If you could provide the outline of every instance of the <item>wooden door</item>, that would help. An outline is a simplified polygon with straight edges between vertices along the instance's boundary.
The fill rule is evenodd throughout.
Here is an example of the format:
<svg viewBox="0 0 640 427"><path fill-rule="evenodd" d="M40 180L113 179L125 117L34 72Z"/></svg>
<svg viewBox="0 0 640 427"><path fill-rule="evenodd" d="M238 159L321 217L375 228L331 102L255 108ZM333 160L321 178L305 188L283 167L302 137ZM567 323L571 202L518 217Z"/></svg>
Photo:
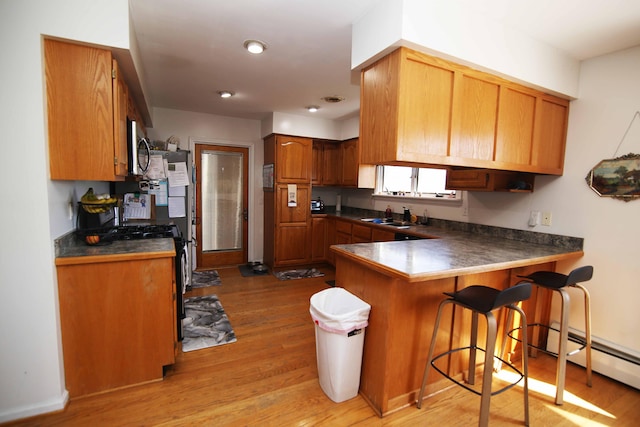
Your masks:
<svg viewBox="0 0 640 427"><path fill-rule="evenodd" d="M230 265L239 265L248 261L248 148L243 147L196 144L195 149L196 179L196 236L198 244L196 246L196 262L198 270ZM216 156L240 158L231 167L213 160Z"/></svg>

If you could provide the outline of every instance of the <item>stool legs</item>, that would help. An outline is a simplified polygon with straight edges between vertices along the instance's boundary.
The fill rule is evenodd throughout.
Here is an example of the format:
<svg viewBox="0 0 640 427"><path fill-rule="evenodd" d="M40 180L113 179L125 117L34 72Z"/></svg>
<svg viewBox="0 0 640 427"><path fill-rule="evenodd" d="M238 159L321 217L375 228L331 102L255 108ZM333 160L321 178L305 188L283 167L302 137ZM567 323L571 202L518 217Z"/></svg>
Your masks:
<svg viewBox="0 0 640 427"><path fill-rule="evenodd" d="M420 409L423 401L425 388L430 370L431 366L431 360L433 359L437 338L437 334L439 327L441 316L442 311L444 306L448 304L452 303L452 301L448 299L442 301L439 305L430 346L422 382L421 387L417 401L417 408Z"/></svg>
<svg viewBox="0 0 640 427"><path fill-rule="evenodd" d="M591 329L590 295L587 289L583 286L579 284L575 284L571 286L581 289L584 294L584 301L585 323L585 354L586 362L587 380L587 384L590 388L592 385L592 373L591 352L592 348Z"/></svg>
<svg viewBox="0 0 640 427"><path fill-rule="evenodd" d="M489 312L485 314L487 322L487 332L482 385L479 423L480 427L488 426L490 413L490 403L492 392L493 365L497 335L497 322L493 313ZM435 349L442 311L447 304L455 304L452 300L448 299L442 301L439 305L421 387L417 400L417 409L421 408L427 381L431 367L431 362L434 356ZM478 312L472 311L472 327L469 347L470 351L468 383L473 385L475 381L475 368L477 345ZM525 425L529 426L528 381L528 356L525 345L523 345L522 358L524 402L525 416ZM504 307L509 309L509 319L512 319L512 310L517 311L521 318L523 343L527 343L526 316L523 310L513 303Z"/></svg>
<svg viewBox="0 0 640 427"><path fill-rule="evenodd" d="M556 394L555 401L556 405L562 405L565 386L566 372L566 365L568 354L568 348L570 297L566 289L563 288L555 290L561 295L561 317L560 321L556 376ZM585 330L585 352L587 381L587 385L591 387L592 383L591 348L591 325L590 302L590 296L586 288L578 284L574 284L569 286L580 289L584 294Z"/></svg>
<svg viewBox="0 0 640 427"><path fill-rule="evenodd" d="M488 426L490 410L490 405L493 368L493 360L494 356L497 331L497 323L494 315L490 312L486 314L487 326L487 333L482 388L479 426ZM472 334L477 335L477 321L476 320ZM475 370L469 372L469 377L474 378L475 374ZM477 313L475 311L474 316L477 320ZM474 352L474 363L475 361L475 349Z"/></svg>

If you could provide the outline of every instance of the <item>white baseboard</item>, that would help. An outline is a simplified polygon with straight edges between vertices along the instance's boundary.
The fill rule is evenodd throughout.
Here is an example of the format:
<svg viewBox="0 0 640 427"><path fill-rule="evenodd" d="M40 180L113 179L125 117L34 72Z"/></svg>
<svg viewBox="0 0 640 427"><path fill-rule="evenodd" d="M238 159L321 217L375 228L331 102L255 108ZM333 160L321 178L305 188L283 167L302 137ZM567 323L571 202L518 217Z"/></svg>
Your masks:
<svg viewBox="0 0 640 427"><path fill-rule="evenodd" d="M622 359L603 352L592 349L592 369L593 371L638 389L640 389L640 366ZM635 358L640 358L640 354L636 351L622 347L616 344L592 335L592 342L594 345L601 344L607 347L613 348L622 353L627 354ZM557 353L558 347L558 341L559 333L553 330L549 330L547 345L547 350ZM575 363L581 366L586 366L585 351L581 351L576 354L567 358L568 361ZM570 328L569 332L584 337L584 332ZM569 343L569 351L580 346ZM558 328L559 324L555 321L550 327Z"/></svg>
<svg viewBox="0 0 640 427"><path fill-rule="evenodd" d="M30 417L63 410L66 406L69 400L69 395L67 390L64 390L63 394L58 398L14 408L0 412L0 423L17 420Z"/></svg>

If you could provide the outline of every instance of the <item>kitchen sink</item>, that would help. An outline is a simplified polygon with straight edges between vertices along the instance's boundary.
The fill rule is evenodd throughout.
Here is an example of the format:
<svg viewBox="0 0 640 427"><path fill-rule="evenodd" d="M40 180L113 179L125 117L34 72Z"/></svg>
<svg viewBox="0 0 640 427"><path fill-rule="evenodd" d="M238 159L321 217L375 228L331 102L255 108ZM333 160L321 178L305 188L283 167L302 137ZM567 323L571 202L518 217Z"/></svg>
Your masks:
<svg viewBox="0 0 640 427"><path fill-rule="evenodd" d="M361 221L374 223L376 224L388 226L398 228L404 229L409 228L410 223L405 222L401 221L395 221L387 222L379 218L362 218Z"/></svg>

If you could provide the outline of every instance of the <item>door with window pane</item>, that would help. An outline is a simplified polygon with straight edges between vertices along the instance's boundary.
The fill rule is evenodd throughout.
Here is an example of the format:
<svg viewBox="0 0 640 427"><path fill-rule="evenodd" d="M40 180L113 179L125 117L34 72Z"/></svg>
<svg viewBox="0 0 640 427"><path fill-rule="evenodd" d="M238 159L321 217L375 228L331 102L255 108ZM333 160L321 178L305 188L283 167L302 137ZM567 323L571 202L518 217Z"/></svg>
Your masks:
<svg viewBox="0 0 640 427"><path fill-rule="evenodd" d="M247 262L248 204L248 149L243 147L219 146L196 144L195 149L196 171L196 235L197 239L196 254L197 270L230 265L242 264Z"/></svg>

